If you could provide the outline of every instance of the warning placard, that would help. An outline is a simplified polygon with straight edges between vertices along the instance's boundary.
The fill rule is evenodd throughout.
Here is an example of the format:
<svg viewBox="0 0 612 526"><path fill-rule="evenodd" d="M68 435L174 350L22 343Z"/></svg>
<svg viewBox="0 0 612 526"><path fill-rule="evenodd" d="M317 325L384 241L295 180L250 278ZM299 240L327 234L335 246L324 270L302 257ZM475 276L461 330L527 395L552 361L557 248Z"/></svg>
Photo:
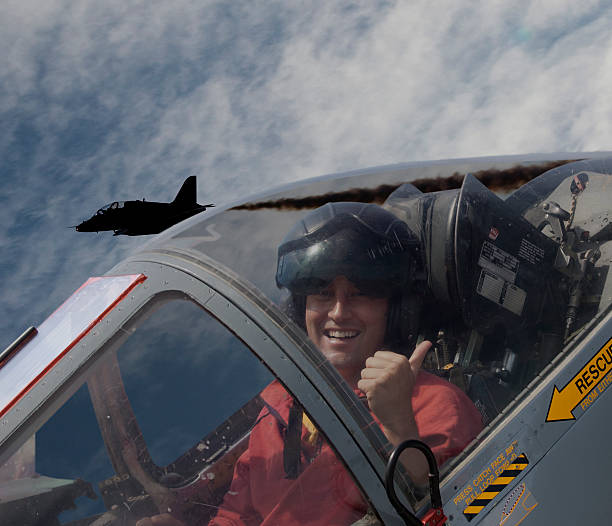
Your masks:
<svg viewBox="0 0 612 526"><path fill-rule="evenodd" d="M477 473L473 480L454 499L455 505L466 504L462 512L469 522L475 517L510 484L519 476L529 463L525 454L519 455L517 451L518 442L514 441L484 468L481 472Z"/></svg>
<svg viewBox="0 0 612 526"><path fill-rule="evenodd" d="M520 316L522 313L526 297L526 291L490 272L482 268L476 290L477 293L491 301Z"/></svg>
<svg viewBox="0 0 612 526"><path fill-rule="evenodd" d="M504 449L498 452L497 456L488 463L480 472L476 473L471 483L465 486L460 493L457 494L453 500L458 507L462 503L469 506L473 501L477 499L490 484L505 471L508 467L518 456L517 447L518 449L518 442L514 441Z"/></svg>
<svg viewBox="0 0 612 526"><path fill-rule="evenodd" d="M478 265L509 282L514 283L519 266L519 260L490 242L486 241L482 244Z"/></svg>
<svg viewBox="0 0 612 526"><path fill-rule="evenodd" d="M541 248L530 242L526 239L522 239L520 245L518 255L520 257L532 264L538 264L542 262L545 255L545 251Z"/></svg>
<svg viewBox="0 0 612 526"><path fill-rule="evenodd" d="M573 411L579 404L585 411L598 397L612 381L612 337L606 344L595 354L560 391L555 384L553 391L547 415L546 422L575 420Z"/></svg>

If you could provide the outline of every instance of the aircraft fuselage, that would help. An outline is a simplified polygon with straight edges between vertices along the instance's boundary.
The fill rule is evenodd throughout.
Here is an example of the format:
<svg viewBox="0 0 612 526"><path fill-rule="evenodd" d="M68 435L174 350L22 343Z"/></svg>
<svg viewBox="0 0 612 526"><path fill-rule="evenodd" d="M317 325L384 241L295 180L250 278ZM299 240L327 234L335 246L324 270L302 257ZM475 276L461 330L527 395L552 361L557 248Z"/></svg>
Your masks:
<svg viewBox="0 0 612 526"><path fill-rule="evenodd" d="M96 232L113 230L115 235L128 235L133 236L140 235L157 234L173 225L198 213L206 210L207 206L197 204L189 209L170 203L164 203L140 201L126 201L120 206L99 211L89 219L76 226L77 232Z"/></svg>

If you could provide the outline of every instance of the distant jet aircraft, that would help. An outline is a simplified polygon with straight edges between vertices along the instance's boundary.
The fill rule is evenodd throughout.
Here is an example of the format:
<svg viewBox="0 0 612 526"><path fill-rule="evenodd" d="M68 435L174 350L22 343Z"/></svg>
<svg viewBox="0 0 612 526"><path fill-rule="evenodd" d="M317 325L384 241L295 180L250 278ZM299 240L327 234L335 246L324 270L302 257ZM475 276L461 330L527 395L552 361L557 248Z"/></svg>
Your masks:
<svg viewBox="0 0 612 526"><path fill-rule="evenodd" d="M115 201L101 208L90 218L75 227L77 232L95 232L113 230L115 235L128 235L132 236L154 234L159 233L173 225L196 214L215 204L199 205L196 201L196 176L190 176L184 182L175 199L171 203L148 202L144 200L124 201Z"/></svg>

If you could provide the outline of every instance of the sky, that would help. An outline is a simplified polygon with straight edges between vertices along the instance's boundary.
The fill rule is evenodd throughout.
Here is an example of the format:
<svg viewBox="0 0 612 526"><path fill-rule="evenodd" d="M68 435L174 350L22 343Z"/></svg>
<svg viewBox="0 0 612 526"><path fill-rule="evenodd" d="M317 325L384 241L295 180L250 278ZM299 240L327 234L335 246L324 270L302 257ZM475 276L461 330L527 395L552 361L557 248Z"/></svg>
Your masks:
<svg viewBox="0 0 612 526"><path fill-rule="evenodd" d="M110 201L145 198L150 201L171 201L186 176L198 175L198 202L221 205L278 185L325 174L400 162L522 153L612 150L612 8L608 1L530 0L444 1L272 1L106 0L5 0L0 25L0 302L0 350L30 325L37 325L90 276L101 275L148 239L76 232L70 228Z"/></svg>

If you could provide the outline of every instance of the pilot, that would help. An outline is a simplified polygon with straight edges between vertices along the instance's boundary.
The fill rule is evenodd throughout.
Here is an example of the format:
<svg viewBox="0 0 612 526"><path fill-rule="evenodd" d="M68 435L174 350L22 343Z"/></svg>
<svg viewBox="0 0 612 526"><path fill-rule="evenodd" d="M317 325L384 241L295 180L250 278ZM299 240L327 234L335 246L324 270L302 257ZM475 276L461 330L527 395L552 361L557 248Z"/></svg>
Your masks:
<svg viewBox="0 0 612 526"><path fill-rule="evenodd" d="M288 313L307 333L314 344L367 406L389 441L394 445L411 438L421 439L432 448L439 465L460 452L482 429L480 413L462 391L447 381L422 370L421 365L431 345L428 340L415 345L419 297L424 293L418 242L405 223L377 205L358 203L329 203L308 214L291 229L279 247L276 278L277 286L289 289ZM250 435L248 448L237 461L231 486L210 526L267 526L283 524L350 525L364 516L368 506L347 471L298 405L277 381L260 393L265 405ZM424 456L416 450L406 450L400 459L416 485L426 485L428 469ZM180 524L167 516L168 522L148 519L138 524Z"/></svg>

